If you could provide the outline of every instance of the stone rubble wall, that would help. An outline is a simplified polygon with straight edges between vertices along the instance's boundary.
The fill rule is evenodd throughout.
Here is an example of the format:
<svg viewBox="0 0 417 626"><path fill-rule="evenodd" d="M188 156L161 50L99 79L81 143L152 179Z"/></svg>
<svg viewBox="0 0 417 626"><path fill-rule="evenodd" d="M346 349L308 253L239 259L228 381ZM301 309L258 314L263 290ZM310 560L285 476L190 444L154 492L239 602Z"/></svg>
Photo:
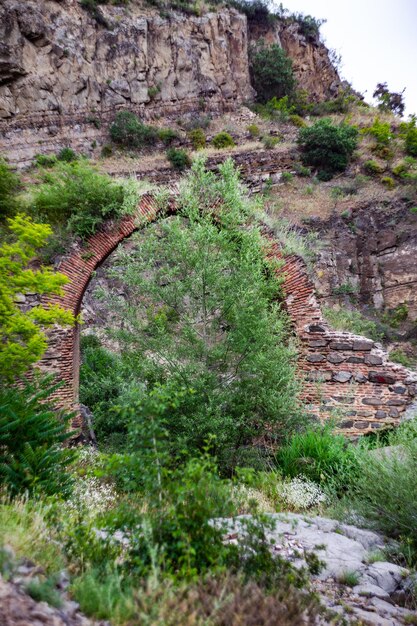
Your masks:
<svg viewBox="0 0 417 626"><path fill-rule="evenodd" d="M297 256L283 256L278 244L273 243L270 253L284 264L277 272L285 274L283 286L286 307L299 343L299 374L302 381L302 398L309 410L320 419L335 417L341 420L341 428L350 436L367 433L389 424L398 424L405 411L413 403L417 390L417 376L402 366L388 362L386 354L379 345L365 338L347 333L334 331L324 322L317 299L304 262ZM96 234L81 248L77 243L57 268L70 278L70 283L65 287L63 296L53 298L56 302L75 313L79 313L83 296L94 271L122 241L143 225L156 219L158 215L158 210L152 196L143 196L136 215L127 217L115 224L109 224ZM64 383L57 393L58 405L70 408L77 406L79 371L79 327L72 329L56 329L50 333L49 348L39 365L42 369L55 372ZM73 424L77 427L82 424L79 414Z"/></svg>

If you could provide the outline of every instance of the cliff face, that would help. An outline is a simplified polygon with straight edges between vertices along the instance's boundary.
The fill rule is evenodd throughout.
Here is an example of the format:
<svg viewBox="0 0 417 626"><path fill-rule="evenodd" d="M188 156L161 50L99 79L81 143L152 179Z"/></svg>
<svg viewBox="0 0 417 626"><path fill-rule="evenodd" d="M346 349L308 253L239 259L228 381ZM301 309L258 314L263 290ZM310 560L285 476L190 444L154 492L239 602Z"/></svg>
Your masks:
<svg viewBox="0 0 417 626"><path fill-rule="evenodd" d="M154 10L141 6L135 1L124 7L100 5L98 19L80 7L78 0L3 0L0 9L0 151L7 153L10 161L22 165L29 164L35 154L41 152L57 152L64 144L85 152L95 143L105 143L108 123L113 119L116 110L126 108L140 114L143 119L163 116L175 119L188 112L207 111L215 112L234 111L240 103L253 97L248 64L248 27L246 17L231 8L195 17L172 13L163 18ZM331 96L337 91L340 81L328 58L326 49L318 40L308 41L298 30L298 25L278 22L265 33L251 28L251 39L262 36L271 41L279 41L292 58L299 85L317 99Z"/></svg>
<svg viewBox="0 0 417 626"><path fill-rule="evenodd" d="M11 161L23 162L42 150L42 144L53 148L66 142L79 148L100 138L103 132L97 126L113 118L115 110L126 108L140 113L142 117L175 116L204 107L213 111L232 110L236 105L252 96L247 61L247 26L246 17L232 10L209 13L201 17L188 17L178 14L163 19L157 14L148 13L133 3L127 8L104 6L99 9L102 17L99 21L80 7L77 0L54 1L6 0L0 10L0 128Z"/></svg>

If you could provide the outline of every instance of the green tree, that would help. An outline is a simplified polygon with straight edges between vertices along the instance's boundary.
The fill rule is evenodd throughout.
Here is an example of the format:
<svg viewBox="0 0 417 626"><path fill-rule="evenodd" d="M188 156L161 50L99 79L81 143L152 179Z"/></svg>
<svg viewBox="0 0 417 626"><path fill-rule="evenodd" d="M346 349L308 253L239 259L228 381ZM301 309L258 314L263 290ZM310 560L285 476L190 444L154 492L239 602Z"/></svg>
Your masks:
<svg viewBox="0 0 417 626"><path fill-rule="evenodd" d="M40 294L60 294L63 286L68 282L68 278L62 274L54 272L51 268L43 267L34 270L30 265L37 252L45 243L52 231L49 225L35 223L27 216L18 215L7 220L14 241L3 243L0 247L0 380L10 381L22 374L34 363L41 358L47 347L47 341L43 330L56 323L67 325L74 324L74 315L57 305L46 305L40 304L24 312L19 306L19 298L28 291Z"/></svg>
<svg viewBox="0 0 417 626"><path fill-rule="evenodd" d="M310 127L301 128L298 137L298 143L302 150L302 155L303 161L307 164L318 168L323 172L331 174L345 170L356 147L358 132L356 128L344 123L337 125L333 124L330 119L321 119Z"/></svg>
<svg viewBox="0 0 417 626"><path fill-rule="evenodd" d="M273 97L280 98L293 93L296 83L293 73L292 61L278 44L273 44L269 46L261 39L256 45L251 47L249 52L250 60L250 68L252 84L257 93L257 100L262 103L265 103Z"/></svg>
<svg viewBox="0 0 417 626"><path fill-rule="evenodd" d="M116 265L110 273L117 286L110 300L113 311L118 311L120 323L115 332L124 355L131 354L132 371L145 383L144 395L155 396L154 387L162 384L177 401L165 404L158 417L170 433L170 446L178 451L184 446L193 452L202 448L209 434L215 435L217 448L222 463L233 465L240 461L255 438L261 441L266 437L279 438L294 427L300 419L294 370L295 351L289 345L287 319L279 304L280 284L274 264L266 260L268 245L253 222L246 227L250 207L231 159L221 165L219 178L204 169L204 161L198 160L183 187L178 200L181 208L179 214L150 227L136 238L139 245L131 250L119 250ZM145 420L148 402L143 398L137 421ZM120 285L128 295L120 299Z"/></svg>

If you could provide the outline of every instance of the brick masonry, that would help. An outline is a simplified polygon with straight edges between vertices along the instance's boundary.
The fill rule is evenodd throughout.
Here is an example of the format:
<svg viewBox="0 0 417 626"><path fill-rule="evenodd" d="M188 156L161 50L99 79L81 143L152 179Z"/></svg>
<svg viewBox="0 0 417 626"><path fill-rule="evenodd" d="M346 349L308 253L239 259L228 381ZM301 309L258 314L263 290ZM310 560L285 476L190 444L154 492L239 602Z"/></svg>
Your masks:
<svg viewBox="0 0 417 626"><path fill-rule="evenodd" d="M278 271L284 274L283 286L286 307L299 343L298 373L302 380L302 398L309 410L320 419L336 418L347 435L356 436L392 424L398 424L406 411L411 410L417 393L417 374L401 366L388 361L387 355L380 345L368 339L348 333L332 330L324 320L304 262L297 256L283 256L277 243L272 243L270 254L281 260L282 265ZM104 229L97 233L82 247L76 245L60 263L57 269L68 276L71 281L64 287L64 294L53 300L78 315L84 293L94 271L116 247L122 241L143 225L156 219L158 215L158 209L152 197L147 195L142 198L136 215L127 217L116 224L108 223ZM57 328L50 332L48 350L39 365L41 369L55 372L63 384L57 393L57 403L60 407L77 408L79 376L79 328L65 329ZM74 419L74 426L80 426L80 415Z"/></svg>

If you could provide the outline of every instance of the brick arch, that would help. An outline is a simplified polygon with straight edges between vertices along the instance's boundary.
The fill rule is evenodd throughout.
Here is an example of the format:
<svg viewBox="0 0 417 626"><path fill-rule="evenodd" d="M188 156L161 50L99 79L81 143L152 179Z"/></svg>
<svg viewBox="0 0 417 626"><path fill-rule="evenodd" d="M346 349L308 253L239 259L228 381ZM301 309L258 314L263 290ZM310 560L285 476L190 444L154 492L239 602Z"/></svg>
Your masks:
<svg viewBox="0 0 417 626"><path fill-rule="evenodd" d="M305 264L302 259L294 255L284 256L278 244L272 241L270 255L280 260L282 264L278 271L284 275L283 287L286 307L299 343L298 371L302 381L302 398L311 412L321 419L336 417L341 419L341 427L348 434L353 436L373 431L389 424L397 424L417 394L417 375L403 367L388 361L387 355L380 345L368 339L348 333L332 330L324 320ZM135 214L126 217L116 224L109 224L90 238L84 247L77 246L62 260L57 269L71 279L62 296L54 298L56 302L78 315L84 294L93 272L121 242L135 231L158 217L158 208L152 196L144 195ZM48 350L39 365L43 369L54 372L63 383L57 394L57 405L77 408L79 376L79 325L71 329L56 328L50 333ZM74 420L74 426L80 426L80 416Z"/></svg>

